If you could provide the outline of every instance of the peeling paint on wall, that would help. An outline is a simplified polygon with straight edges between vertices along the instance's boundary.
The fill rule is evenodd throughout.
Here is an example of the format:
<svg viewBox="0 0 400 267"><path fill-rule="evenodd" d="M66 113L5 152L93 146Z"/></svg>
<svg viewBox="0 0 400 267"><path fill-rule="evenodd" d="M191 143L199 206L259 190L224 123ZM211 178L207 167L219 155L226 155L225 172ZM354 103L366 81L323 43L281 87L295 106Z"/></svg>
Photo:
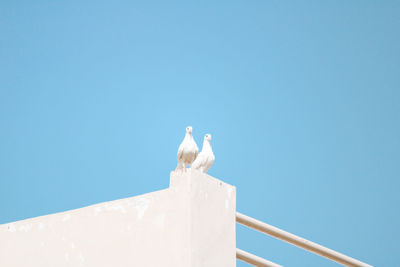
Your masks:
<svg viewBox="0 0 400 267"><path fill-rule="evenodd" d="M62 217L62 220L63 222L67 221L71 219L71 215L70 214L66 214Z"/></svg>
<svg viewBox="0 0 400 267"><path fill-rule="evenodd" d="M79 253L79 257L80 265L83 266L85 261L85 259L82 253Z"/></svg>
<svg viewBox="0 0 400 267"><path fill-rule="evenodd" d="M7 227L7 230L10 232L15 232L16 230L16 228L12 222L11 225L10 223Z"/></svg>
<svg viewBox="0 0 400 267"><path fill-rule="evenodd" d="M29 231L32 229L32 224L23 224L25 225L21 225L18 229L20 231L28 232Z"/></svg>
<svg viewBox="0 0 400 267"><path fill-rule="evenodd" d="M96 217L102 210L102 208L98 206L96 208L95 206L94 212Z"/></svg>
<svg viewBox="0 0 400 267"><path fill-rule="evenodd" d="M136 209L137 213L138 220L139 219L143 218L143 217L149 205L150 201L148 198L141 197L143 198L135 199L131 199L130 204Z"/></svg>
<svg viewBox="0 0 400 267"><path fill-rule="evenodd" d="M231 198L231 196L234 190L234 187L230 186L225 187L227 188L227 190L229 198Z"/></svg>
<svg viewBox="0 0 400 267"><path fill-rule="evenodd" d="M127 213L125 208L122 205L118 204L111 204L107 203L104 205L104 209L108 211L120 211L120 212L125 214Z"/></svg>

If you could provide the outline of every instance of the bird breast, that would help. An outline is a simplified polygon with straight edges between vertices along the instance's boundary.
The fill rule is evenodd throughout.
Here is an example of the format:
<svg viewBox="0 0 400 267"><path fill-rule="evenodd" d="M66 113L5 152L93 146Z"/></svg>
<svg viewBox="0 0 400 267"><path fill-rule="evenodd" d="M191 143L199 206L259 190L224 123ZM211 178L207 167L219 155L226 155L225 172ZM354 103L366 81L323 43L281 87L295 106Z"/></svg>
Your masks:
<svg viewBox="0 0 400 267"><path fill-rule="evenodd" d="M195 150L193 149L194 150L184 151L183 155L184 153L183 157L185 164L189 165L190 164L195 160L196 154Z"/></svg>

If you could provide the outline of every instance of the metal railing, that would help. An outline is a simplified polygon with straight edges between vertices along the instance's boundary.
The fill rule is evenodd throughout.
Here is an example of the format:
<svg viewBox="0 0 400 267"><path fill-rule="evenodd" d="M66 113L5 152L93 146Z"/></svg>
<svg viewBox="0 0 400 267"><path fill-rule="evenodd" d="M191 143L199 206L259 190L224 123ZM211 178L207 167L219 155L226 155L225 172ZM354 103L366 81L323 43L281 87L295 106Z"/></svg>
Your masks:
<svg viewBox="0 0 400 267"><path fill-rule="evenodd" d="M244 251L237 248L236 251L236 258L243 261L253 265L255 266L270 267L281 267L283 266L274 263L252 254Z"/></svg>
<svg viewBox="0 0 400 267"><path fill-rule="evenodd" d="M284 241L319 255L346 266L355 267L373 267L370 265L362 262L330 249L287 232L280 229L247 216L237 212L236 215L236 222ZM246 252L237 249L237 259L239 259L256 266L280 266L268 261Z"/></svg>

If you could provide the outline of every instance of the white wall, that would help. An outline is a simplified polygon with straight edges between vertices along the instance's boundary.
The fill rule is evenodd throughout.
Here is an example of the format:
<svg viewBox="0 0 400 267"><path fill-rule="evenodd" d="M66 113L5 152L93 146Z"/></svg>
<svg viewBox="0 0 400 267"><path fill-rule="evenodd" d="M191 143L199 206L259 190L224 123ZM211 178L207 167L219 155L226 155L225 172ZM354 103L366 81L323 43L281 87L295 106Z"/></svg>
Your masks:
<svg viewBox="0 0 400 267"><path fill-rule="evenodd" d="M75 210L30 219L7 224L0 225L0 266L21 267L42 267L85 266L100 267L165 266L184 267L199 266L232 267L236 265L235 218L236 191L234 187L210 176L194 171L183 173L171 173L169 188L140 196L103 203Z"/></svg>

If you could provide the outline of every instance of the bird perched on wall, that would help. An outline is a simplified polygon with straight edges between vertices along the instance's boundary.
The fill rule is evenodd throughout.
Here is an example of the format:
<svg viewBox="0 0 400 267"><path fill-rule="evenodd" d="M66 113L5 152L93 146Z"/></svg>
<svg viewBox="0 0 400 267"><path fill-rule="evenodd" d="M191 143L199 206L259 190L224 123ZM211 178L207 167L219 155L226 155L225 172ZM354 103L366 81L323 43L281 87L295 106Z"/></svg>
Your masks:
<svg viewBox="0 0 400 267"><path fill-rule="evenodd" d="M178 149L177 156L178 164L176 170L180 169L181 171L186 170L186 165L191 165L193 161L197 158L198 154L198 147L193 137L192 132L192 128L193 127L189 126L186 129L186 133L184 139L180 145Z"/></svg>
<svg viewBox="0 0 400 267"><path fill-rule="evenodd" d="M210 142L212 138L210 134L206 134L204 138L202 150L194 162L193 161L192 168L198 170L199 170L204 173L206 173L210 168L213 164L215 160L215 156L214 156Z"/></svg>

